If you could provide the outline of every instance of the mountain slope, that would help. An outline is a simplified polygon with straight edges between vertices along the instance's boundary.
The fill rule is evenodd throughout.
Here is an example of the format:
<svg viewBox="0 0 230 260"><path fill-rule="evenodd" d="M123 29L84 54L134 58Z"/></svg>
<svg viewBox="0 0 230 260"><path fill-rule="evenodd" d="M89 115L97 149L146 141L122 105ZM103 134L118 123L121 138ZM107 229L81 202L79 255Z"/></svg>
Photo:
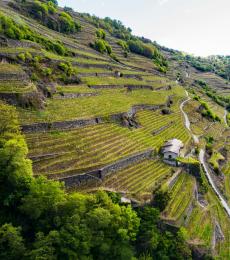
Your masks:
<svg viewBox="0 0 230 260"><path fill-rule="evenodd" d="M128 197L143 202L148 202L158 189L167 190L172 194L168 204L161 217L167 224L186 228L188 235L188 242L192 245L201 246L224 259L229 258L230 224L229 217L221 206L218 198L205 178L199 163L182 163L182 167L176 168L162 162L160 151L165 141L174 138L180 139L184 144L183 154L197 160L197 150L206 147L208 163L216 184L226 199L230 202L229 175L229 129L224 121L229 101L226 97L229 93L229 83L224 79L213 72L202 72L184 59L179 60L175 58L175 53L153 43L146 39L133 36L130 30L110 20L103 20L74 12L70 9L64 10L44 1L0 1L0 20L3 25L0 29L0 98L17 107L21 126L29 148L29 157L33 162L33 171L35 176L44 175L49 178L64 181L67 188L87 192L100 188L123 193ZM201 142L197 145L184 125L184 119L179 106L186 97L185 88L195 98L186 104L185 110L189 117L193 133L200 136ZM218 226L225 238L217 235ZM40 8L39 14L32 12L33 8Z"/></svg>

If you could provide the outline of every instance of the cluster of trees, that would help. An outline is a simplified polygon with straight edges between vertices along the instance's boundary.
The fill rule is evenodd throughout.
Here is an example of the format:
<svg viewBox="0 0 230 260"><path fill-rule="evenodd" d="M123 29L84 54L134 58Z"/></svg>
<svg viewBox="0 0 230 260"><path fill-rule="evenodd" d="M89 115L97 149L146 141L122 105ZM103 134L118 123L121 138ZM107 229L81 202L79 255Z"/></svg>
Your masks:
<svg viewBox="0 0 230 260"><path fill-rule="evenodd" d="M161 72L166 72L168 66L166 58L162 54L157 47L156 43L154 43L150 40L143 37L132 36L132 31L130 28L126 28L122 23L122 22L118 20L114 20L108 17L102 19L98 17L87 14L81 14L85 19L93 24L99 28L101 28L111 33L115 37L122 39L117 43L123 48L125 57L127 57L129 51L142 55L153 60L154 63Z"/></svg>
<svg viewBox="0 0 230 260"><path fill-rule="evenodd" d="M133 259L153 259L156 255L158 259L191 259L191 252L185 241L185 234L182 230L176 234L160 230L158 226L159 222L159 210L150 206L140 208L135 211L129 206L119 204L119 197L100 191L94 194L66 193L62 184L42 177L33 178L31 161L26 159L28 150L20 130L15 108L9 106L1 102L0 107L0 187L1 191L0 198L0 259L7 259L114 259L124 260Z"/></svg>
<svg viewBox="0 0 230 260"><path fill-rule="evenodd" d="M182 53L182 52L169 49L163 47L161 48L172 53L174 59L180 61L185 61L189 63L190 65L203 72L212 72L222 77L228 81L230 80L230 56L225 56L217 55L206 57L207 58L202 57L198 57L191 55Z"/></svg>
<svg viewBox="0 0 230 260"><path fill-rule="evenodd" d="M131 34L132 30L130 28L126 28L122 23L122 22L118 20L114 20L108 17L102 19L94 15L92 16L89 14L81 14L81 16L87 20L89 22L93 24L98 28L101 28L109 32L115 37L125 40L129 40L131 38Z"/></svg>
<svg viewBox="0 0 230 260"><path fill-rule="evenodd" d="M67 50L61 42L52 41L45 38L45 37L41 36L35 32L33 32L29 27L17 23L13 20L2 13L0 13L0 33L4 34L7 37L12 39L21 40L28 40L41 44L46 50L51 51L60 55L65 55L67 54Z"/></svg>
<svg viewBox="0 0 230 260"><path fill-rule="evenodd" d="M106 34L104 30L102 29L98 29L96 32L96 39L94 43L90 45L92 46L90 47L92 47L99 52L103 54L106 53L110 55L112 54L112 47L110 45L106 40Z"/></svg>
<svg viewBox="0 0 230 260"><path fill-rule="evenodd" d="M137 54L144 56L153 60L158 69L163 72L166 72L168 65L167 61L158 49L151 43L143 43L142 41L138 40L129 40L127 43L130 51Z"/></svg>
<svg viewBox="0 0 230 260"><path fill-rule="evenodd" d="M42 1L36 0L31 2L25 2L24 0L22 4L21 2L21 7L24 11L24 13L28 14L32 17L39 21L44 25L53 30L67 34L75 33L81 29L81 27L79 23L75 22L71 15L65 11L61 12L57 9L57 1Z"/></svg>

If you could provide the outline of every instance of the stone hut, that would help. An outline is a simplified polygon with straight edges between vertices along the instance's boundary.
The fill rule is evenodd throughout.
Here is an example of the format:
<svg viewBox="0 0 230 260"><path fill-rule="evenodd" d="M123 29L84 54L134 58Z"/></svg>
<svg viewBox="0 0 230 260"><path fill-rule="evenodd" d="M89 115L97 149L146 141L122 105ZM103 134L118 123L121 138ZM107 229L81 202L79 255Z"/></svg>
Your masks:
<svg viewBox="0 0 230 260"><path fill-rule="evenodd" d="M177 162L176 160L178 156L179 158L181 151L181 149L184 147L183 142L177 139L173 139L166 142L165 143L162 148L162 152L164 161L169 164L175 166L177 166Z"/></svg>

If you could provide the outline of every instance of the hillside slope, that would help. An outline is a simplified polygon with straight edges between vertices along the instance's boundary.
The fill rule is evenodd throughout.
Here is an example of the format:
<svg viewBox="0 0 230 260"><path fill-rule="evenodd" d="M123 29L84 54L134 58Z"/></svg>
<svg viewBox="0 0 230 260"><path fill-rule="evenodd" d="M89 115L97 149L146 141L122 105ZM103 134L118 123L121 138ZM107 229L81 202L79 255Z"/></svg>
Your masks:
<svg viewBox="0 0 230 260"><path fill-rule="evenodd" d="M187 232L190 245L200 247L221 259L230 259L230 219L204 175L202 168L197 160L197 153L200 148L206 148L206 159L216 185L226 199L230 203L229 131L227 119L227 110L229 99L224 99L229 93L229 82L213 72L202 72L186 61L176 59L174 53L156 45L146 39L134 37L128 29L113 23L75 12L69 8L64 10L43 1L1 1L0 6L0 83L0 98L17 108L21 127L29 148L29 157L33 162L33 171L35 176L44 175L51 179L63 181L68 189L86 192L92 192L99 189L118 192L141 203L149 201L158 189L169 191L172 197L161 216L165 223L178 227L184 227ZM174 138L180 139L184 145L182 155L193 159L182 163L180 168L164 164L160 150L165 141ZM190 120L192 132L200 138L200 143L196 144L184 124L184 119L180 105L186 98L186 89L192 99L184 106Z"/></svg>

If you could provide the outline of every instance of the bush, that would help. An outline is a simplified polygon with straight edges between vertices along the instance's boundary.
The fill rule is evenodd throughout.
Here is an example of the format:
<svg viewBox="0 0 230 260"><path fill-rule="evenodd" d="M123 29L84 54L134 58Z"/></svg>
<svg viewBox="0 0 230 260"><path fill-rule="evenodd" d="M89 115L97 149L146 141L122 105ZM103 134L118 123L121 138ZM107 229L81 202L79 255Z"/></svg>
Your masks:
<svg viewBox="0 0 230 260"><path fill-rule="evenodd" d="M98 51L101 53L106 53L110 54L112 53L112 49L108 42L105 42L107 41L101 39L97 39L94 44L93 47Z"/></svg>
<svg viewBox="0 0 230 260"><path fill-rule="evenodd" d="M75 23L73 19L68 13L64 12L63 11L60 15L60 20L59 18L60 24L60 32L66 33L68 34L73 33L77 30L76 29Z"/></svg>
<svg viewBox="0 0 230 260"><path fill-rule="evenodd" d="M119 40L117 43L118 45L122 47L122 48L125 52L129 52L129 47L127 43L128 42L122 41L124 40Z"/></svg>
<svg viewBox="0 0 230 260"><path fill-rule="evenodd" d="M98 29L96 32L96 34L97 38L105 40L106 36L106 34L104 30L102 29Z"/></svg>
<svg viewBox="0 0 230 260"><path fill-rule="evenodd" d="M67 52L66 48L61 43L48 40L32 31L26 26L19 24L18 24L10 18L9 18L1 13L0 14L0 32L10 38L20 40L29 40L38 43L42 45L46 48L46 50L54 52L60 55L65 55Z"/></svg>

